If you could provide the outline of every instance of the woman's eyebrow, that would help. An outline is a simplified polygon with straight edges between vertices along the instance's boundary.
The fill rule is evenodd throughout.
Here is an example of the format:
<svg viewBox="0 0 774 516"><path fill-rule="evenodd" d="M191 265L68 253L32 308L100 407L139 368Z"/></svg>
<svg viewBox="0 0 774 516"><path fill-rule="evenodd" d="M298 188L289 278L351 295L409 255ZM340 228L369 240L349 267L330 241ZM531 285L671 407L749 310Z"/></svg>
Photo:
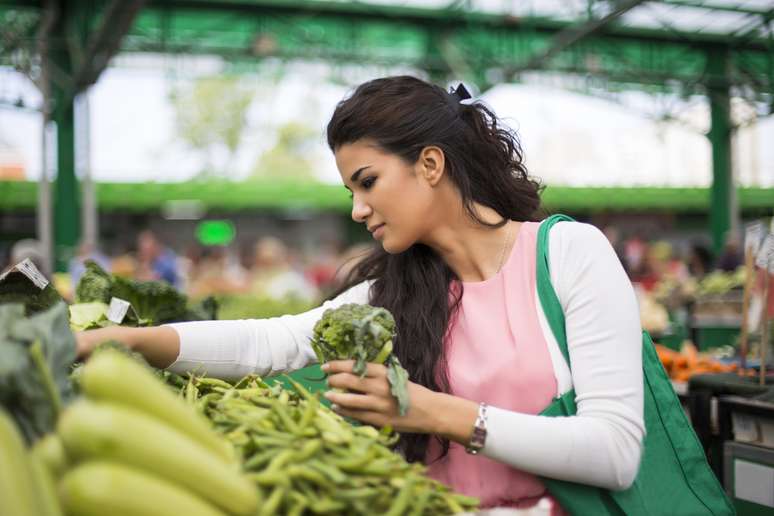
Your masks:
<svg viewBox="0 0 774 516"><path fill-rule="evenodd" d="M350 182L352 182L353 183L357 181L361 173L365 170L371 167L368 165L363 167L362 167L355 171L350 178Z"/></svg>

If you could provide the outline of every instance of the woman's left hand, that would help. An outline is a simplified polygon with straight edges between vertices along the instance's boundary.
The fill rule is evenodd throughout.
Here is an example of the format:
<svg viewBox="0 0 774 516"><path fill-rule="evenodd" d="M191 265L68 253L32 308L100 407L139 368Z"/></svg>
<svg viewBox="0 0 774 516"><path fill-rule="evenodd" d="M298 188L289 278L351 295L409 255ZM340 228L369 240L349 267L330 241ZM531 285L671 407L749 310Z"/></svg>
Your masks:
<svg viewBox="0 0 774 516"><path fill-rule="evenodd" d="M398 432L435 433L435 420L431 409L433 405L432 401L436 393L416 383L408 382L409 408L404 416L399 415L397 401L390 392L390 384L387 377L387 368L380 364L368 363L365 376L361 377L353 372L354 360L330 361L321 368L328 374L328 383L331 388L338 388L352 392L340 392L328 391L324 394L332 403L334 409L337 413L377 427L390 426Z"/></svg>

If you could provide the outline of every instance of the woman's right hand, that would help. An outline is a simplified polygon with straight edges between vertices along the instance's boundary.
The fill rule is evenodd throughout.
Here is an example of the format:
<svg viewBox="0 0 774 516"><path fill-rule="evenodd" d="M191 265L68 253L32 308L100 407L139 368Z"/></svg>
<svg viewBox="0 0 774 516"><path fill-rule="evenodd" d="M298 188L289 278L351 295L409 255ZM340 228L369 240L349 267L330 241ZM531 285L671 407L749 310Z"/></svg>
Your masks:
<svg viewBox="0 0 774 516"><path fill-rule="evenodd" d="M126 330L132 330L129 328L115 326L91 330L75 332L76 342L76 354L78 359L83 360L88 358L96 347L100 344L107 341L114 340L122 343L131 348L131 344L127 340L128 336Z"/></svg>

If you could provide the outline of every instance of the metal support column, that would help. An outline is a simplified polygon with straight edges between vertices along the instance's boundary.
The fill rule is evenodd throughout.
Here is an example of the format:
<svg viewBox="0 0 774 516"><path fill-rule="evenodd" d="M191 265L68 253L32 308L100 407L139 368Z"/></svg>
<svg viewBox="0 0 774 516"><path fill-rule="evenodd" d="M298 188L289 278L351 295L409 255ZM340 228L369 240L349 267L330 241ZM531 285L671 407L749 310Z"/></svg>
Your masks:
<svg viewBox="0 0 774 516"><path fill-rule="evenodd" d="M708 136L712 146L713 179L711 188L710 223L715 257L721 253L732 225L732 197L734 186L731 163L731 134L730 99L728 78L728 51L724 48L714 48L708 52L708 81L707 85L711 114L711 126Z"/></svg>
<svg viewBox="0 0 774 516"><path fill-rule="evenodd" d="M56 178L54 186L54 249L55 261L54 266L56 271L66 271L69 260L73 256L80 237L80 194L78 182L75 173L75 142L73 89L64 81L52 80L50 84L52 101L52 119L56 126ZM66 12L63 12L52 33L52 42L49 55L52 65L71 78L73 68L70 55L66 47Z"/></svg>

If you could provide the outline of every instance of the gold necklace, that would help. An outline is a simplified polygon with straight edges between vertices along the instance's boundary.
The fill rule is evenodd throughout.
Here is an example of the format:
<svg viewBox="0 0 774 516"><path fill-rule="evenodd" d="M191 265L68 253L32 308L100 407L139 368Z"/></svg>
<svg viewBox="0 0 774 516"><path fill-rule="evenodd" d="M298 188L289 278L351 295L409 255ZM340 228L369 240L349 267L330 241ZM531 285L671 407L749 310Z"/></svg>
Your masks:
<svg viewBox="0 0 774 516"><path fill-rule="evenodd" d="M501 252L501 254L497 271L498 273L502 268L504 263L505 255L510 239L511 229L510 224L507 230L506 237L503 248Z"/></svg>

